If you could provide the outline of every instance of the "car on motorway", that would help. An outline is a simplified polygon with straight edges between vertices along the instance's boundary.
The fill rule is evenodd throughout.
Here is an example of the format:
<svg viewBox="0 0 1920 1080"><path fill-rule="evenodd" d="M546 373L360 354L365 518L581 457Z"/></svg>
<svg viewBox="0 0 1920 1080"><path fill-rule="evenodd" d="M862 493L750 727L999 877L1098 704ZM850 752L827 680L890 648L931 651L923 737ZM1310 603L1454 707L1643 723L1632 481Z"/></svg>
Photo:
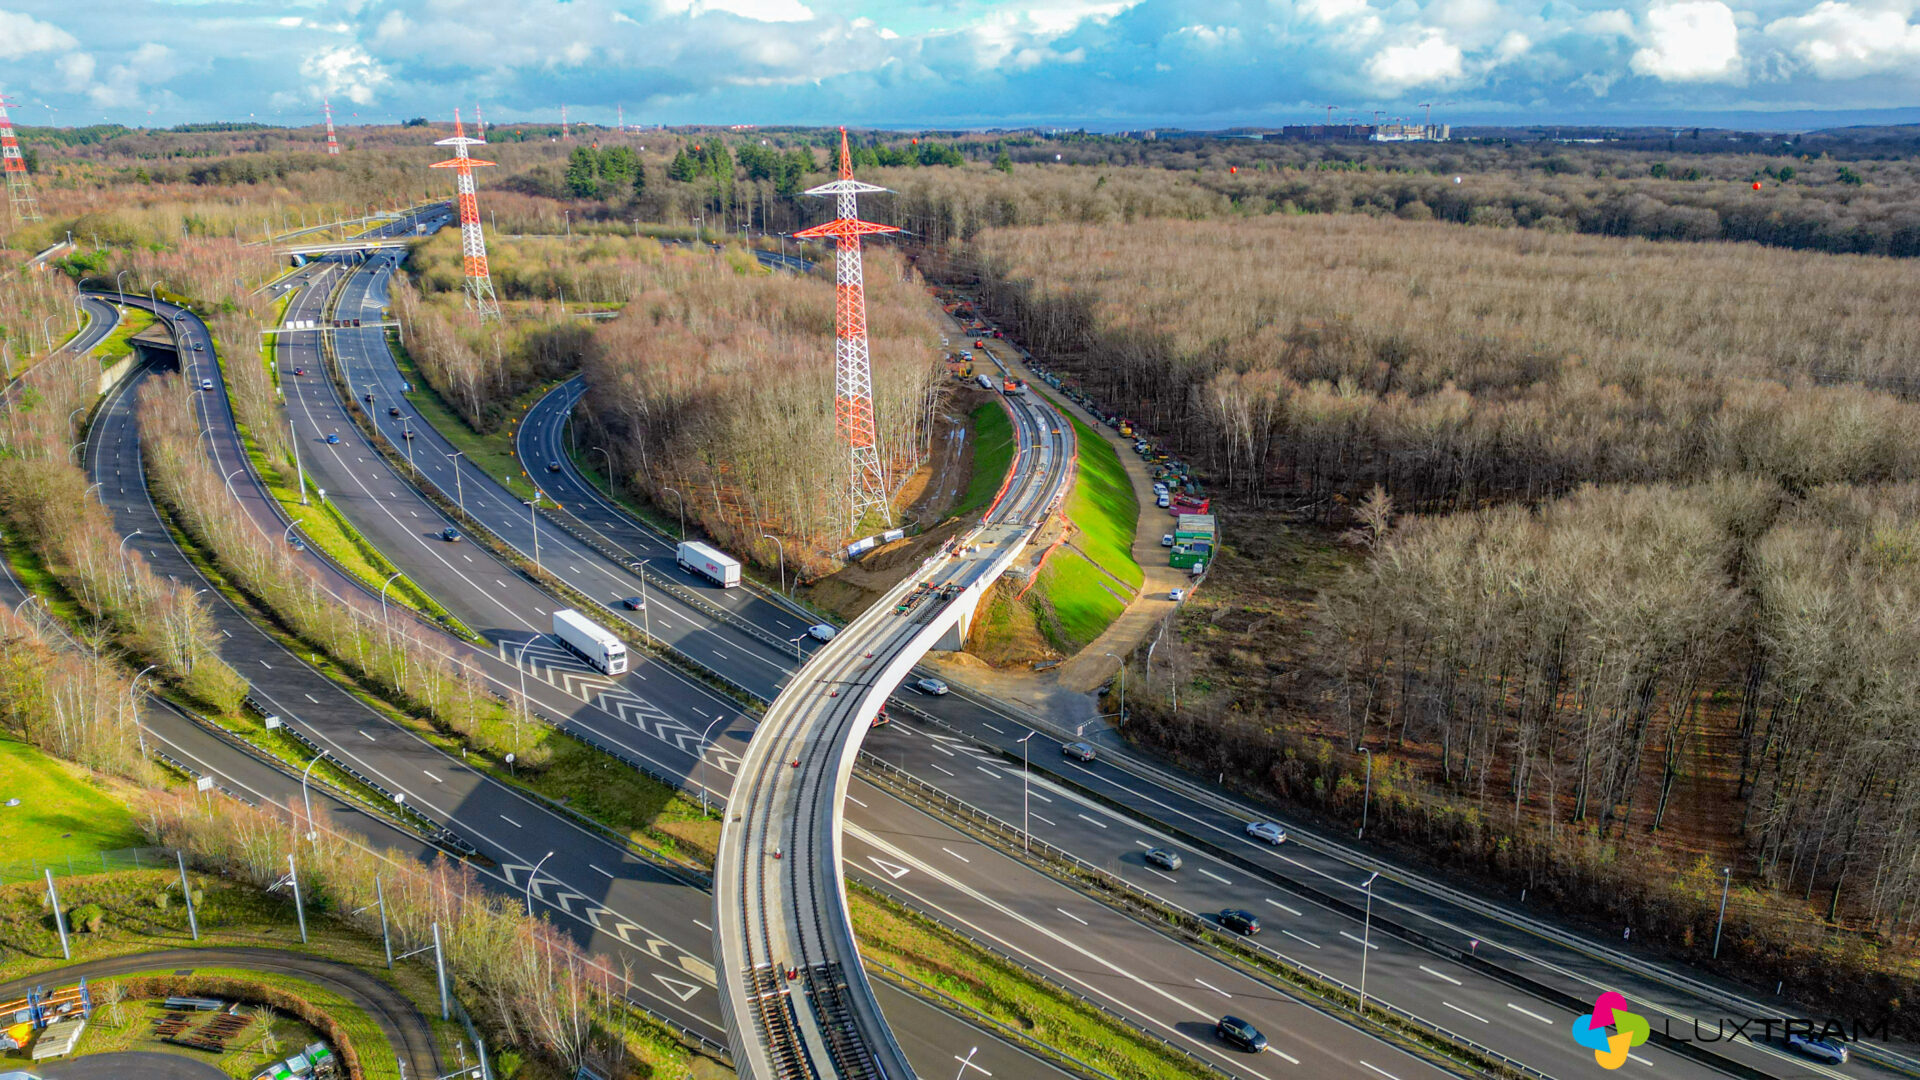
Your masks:
<svg viewBox="0 0 1920 1080"><path fill-rule="evenodd" d="M1254 913L1241 909L1223 909L1218 916L1222 926L1238 934L1252 936L1260 931L1260 920Z"/></svg>
<svg viewBox="0 0 1920 1080"><path fill-rule="evenodd" d="M203 343L197 341L193 343L193 350L196 352L205 352L205 347Z"/></svg>
<svg viewBox="0 0 1920 1080"><path fill-rule="evenodd" d="M1797 1033L1788 1036L1787 1041L1789 1047L1802 1055L1833 1064L1845 1064L1849 1057L1849 1052L1843 1044Z"/></svg>
<svg viewBox="0 0 1920 1080"><path fill-rule="evenodd" d="M448 527L441 530L440 537L443 541L450 542L459 542L461 538L460 533L454 527Z"/></svg>
<svg viewBox="0 0 1920 1080"><path fill-rule="evenodd" d="M636 611L645 609L645 603L644 599L638 596L630 596L624 598L621 602L626 609Z"/></svg>
<svg viewBox="0 0 1920 1080"><path fill-rule="evenodd" d="M1149 848L1143 856L1148 863L1169 871L1181 869L1182 861L1178 853L1167 849L1159 848Z"/></svg>
<svg viewBox="0 0 1920 1080"><path fill-rule="evenodd" d="M409 427L403 429L402 435L404 439L412 440L415 436L414 431Z"/></svg>
<svg viewBox="0 0 1920 1080"><path fill-rule="evenodd" d="M1274 846L1284 843L1288 838L1285 830L1274 822L1256 821L1247 824L1245 831L1248 836Z"/></svg>
<svg viewBox="0 0 1920 1080"><path fill-rule="evenodd" d="M1267 1039L1254 1025L1242 1019L1226 1014L1216 1024L1216 1032L1222 1040L1239 1049L1257 1053L1263 1051L1267 1045Z"/></svg>
<svg viewBox="0 0 1920 1080"><path fill-rule="evenodd" d="M303 367L296 367L293 373L297 376L305 376L305 371Z"/></svg>
<svg viewBox="0 0 1920 1080"><path fill-rule="evenodd" d="M1096 753L1094 748L1091 744L1084 742L1074 742L1062 746L1062 752L1064 756L1071 757L1083 762L1089 762L1095 759Z"/></svg>
<svg viewBox="0 0 1920 1080"><path fill-rule="evenodd" d="M212 391L214 388L213 380L204 378L200 382L200 389L203 391Z"/></svg>
<svg viewBox="0 0 1920 1080"><path fill-rule="evenodd" d="M562 469L561 463L557 461L548 462L547 469L548 473L559 473Z"/></svg>
<svg viewBox="0 0 1920 1080"><path fill-rule="evenodd" d="M807 635L818 641L823 642L831 641L837 632L835 627L823 623L810 626L807 631Z"/></svg>
<svg viewBox="0 0 1920 1080"><path fill-rule="evenodd" d="M922 693L934 696L942 696L949 693L949 687L940 679L929 677L917 679L913 684L914 688Z"/></svg>
<svg viewBox="0 0 1920 1080"><path fill-rule="evenodd" d="M1173 602L1181 602L1184 598L1184 594L1185 590L1176 588L1169 591L1169 599Z"/></svg>
<svg viewBox="0 0 1920 1080"><path fill-rule="evenodd" d="M338 434L334 432L329 432L325 438L325 442L330 445L336 445L340 443L340 438Z"/></svg>
<svg viewBox="0 0 1920 1080"><path fill-rule="evenodd" d="M401 410L397 407L389 407L388 414L391 417L398 418L401 414Z"/></svg>
<svg viewBox="0 0 1920 1080"><path fill-rule="evenodd" d="M1159 544L1164 547L1173 547L1176 542L1176 538L1174 534L1163 534Z"/></svg>

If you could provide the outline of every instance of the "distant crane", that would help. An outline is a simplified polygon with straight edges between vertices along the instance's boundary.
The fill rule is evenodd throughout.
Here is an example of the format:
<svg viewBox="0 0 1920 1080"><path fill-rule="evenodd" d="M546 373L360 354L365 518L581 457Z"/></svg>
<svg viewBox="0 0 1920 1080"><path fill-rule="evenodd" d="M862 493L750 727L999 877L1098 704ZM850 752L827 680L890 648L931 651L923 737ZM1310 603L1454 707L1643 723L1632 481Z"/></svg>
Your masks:
<svg viewBox="0 0 1920 1080"><path fill-rule="evenodd" d="M461 230L466 291L468 303L482 320L500 317L500 308L490 277L485 243L477 210L477 199L472 171L473 167L492 166L494 162L472 158L468 153L469 146L485 144L483 139L465 137L457 108L455 137L436 141L435 145L453 146L455 156L444 161L431 163L430 168L450 168L456 170L458 218Z"/></svg>
<svg viewBox="0 0 1920 1080"><path fill-rule="evenodd" d="M1333 113L1339 106L1331 104L1323 106L1327 111L1326 125L1331 127Z"/></svg>

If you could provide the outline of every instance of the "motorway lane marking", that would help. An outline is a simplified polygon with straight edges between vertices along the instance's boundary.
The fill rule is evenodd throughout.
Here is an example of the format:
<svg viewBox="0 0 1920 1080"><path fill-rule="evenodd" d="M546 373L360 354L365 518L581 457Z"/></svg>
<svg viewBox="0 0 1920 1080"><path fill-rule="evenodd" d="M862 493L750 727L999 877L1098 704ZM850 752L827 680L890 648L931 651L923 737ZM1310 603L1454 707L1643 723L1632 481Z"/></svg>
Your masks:
<svg viewBox="0 0 1920 1080"><path fill-rule="evenodd" d="M1176 882L1178 880L1169 875L1151 867L1144 867L1150 872L1170 882Z"/></svg>
<svg viewBox="0 0 1920 1080"><path fill-rule="evenodd" d="M971 1061L972 1053L971 1051L965 1059L958 1055L954 1055L954 1059L962 1064L958 1075L963 1078L967 1070L972 1069L977 1071L990 1078L993 1074L980 1065L975 1064Z"/></svg>
<svg viewBox="0 0 1920 1080"><path fill-rule="evenodd" d="M462 558L469 562L474 562L470 556L463 554Z"/></svg>
<svg viewBox="0 0 1920 1080"><path fill-rule="evenodd" d="M965 863L970 863L969 859L943 846L941 850Z"/></svg>
<svg viewBox="0 0 1920 1080"><path fill-rule="evenodd" d="M1143 840L1135 839L1133 842L1138 846L1142 848L1146 848L1150 849L1152 845Z"/></svg>
<svg viewBox="0 0 1920 1080"><path fill-rule="evenodd" d="M444 783L443 780L431 771L423 768L423 773L435 782L438 783Z"/></svg>
<svg viewBox="0 0 1920 1080"><path fill-rule="evenodd" d="M1232 882L1228 879L1203 867L1197 868L1200 873L1212 878L1224 884L1232 885Z"/></svg>
<svg viewBox="0 0 1920 1080"><path fill-rule="evenodd" d="M725 654L721 653L716 649L710 649L715 656L723 660L728 659Z"/></svg>
<svg viewBox="0 0 1920 1080"><path fill-rule="evenodd" d="M359 730L359 733L369 741L376 741L373 735L364 730Z"/></svg>
<svg viewBox="0 0 1920 1080"><path fill-rule="evenodd" d="M1084 926L1090 925L1086 921L1062 908L1056 907L1056 910L1070 919Z"/></svg>
<svg viewBox="0 0 1920 1080"><path fill-rule="evenodd" d="M1355 936L1344 930L1342 930L1339 935L1357 943L1363 944L1367 948L1377 950L1380 946L1373 945L1369 942Z"/></svg>
<svg viewBox="0 0 1920 1080"><path fill-rule="evenodd" d="M1401 1080L1397 1076L1369 1063L1362 1058L1359 1063L1369 1069L1381 1076L1386 1077L1390 1080Z"/></svg>
<svg viewBox="0 0 1920 1080"><path fill-rule="evenodd" d="M976 765L976 769L986 774L991 778L996 780L1003 779L1002 775L993 771L983 766Z"/></svg>
<svg viewBox="0 0 1920 1080"><path fill-rule="evenodd" d="M1443 1000L1443 1006L1476 1020L1484 1024L1489 1023L1487 1019Z"/></svg>
<svg viewBox="0 0 1920 1080"><path fill-rule="evenodd" d="M307 697L310 702L315 704L319 704L319 701L310 694L303 693L303 696Z"/></svg>
<svg viewBox="0 0 1920 1080"><path fill-rule="evenodd" d="M231 632L224 629L221 630L222 634L230 639L232 636Z"/></svg>
<svg viewBox="0 0 1920 1080"><path fill-rule="evenodd" d="M1275 1048L1270 1043L1266 1049L1266 1051L1277 1055L1291 1064L1296 1065L1300 1065L1300 1060L1286 1053Z"/></svg>
<svg viewBox="0 0 1920 1080"><path fill-rule="evenodd" d="M589 868L597 872L610 879L614 879L615 875L594 864L588 863Z"/></svg>
<svg viewBox="0 0 1920 1080"><path fill-rule="evenodd" d="M499 579L495 579L496 586L505 590L506 586Z"/></svg>
<svg viewBox="0 0 1920 1080"><path fill-rule="evenodd" d="M1528 1010L1512 1003L1507 1003L1506 1007L1543 1023L1551 1025L1554 1022L1550 1019Z"/></svg>
<svg viewBox="0 0 1920 1080"><path fill-rule="evenodd" d="M1001 734L1006 734L1003 730L988 722L980 721L982 726Z"/></svg>
<svg viewBox="0 0 1920 1080"><path fill-rule="evenodd" d="M1056 824L1056 823L1037 813L1030 813L1030 816L1051 826Z"/></svg>
<svg viewBox="0 0 1920 1080"><path fill-rule="evenodd" d="M500 814L499 817L507 822L517 828L521 828L524 826L503 814Z"/></svg>
<svg viewBox="0 0 1920 1080"><path fill-rule="evenodd" d="M258 662L262 664L262 666L267 668L271 671L271 665L267 663L264 659L259 659Z"/></svg>
<svg viewBox="0 0 1920 1080"><path fill-rule="evenodd" d="M856 797L849 794L845 796L846 800L851 802L863 808L867 808L867 804Z"/></svg>
<svg viewBox="0 0 1920 1080"><path fill-rule="evenodd" d="M1105 824L1084 814L1077 814L1081 819L1090 823L1104 830L1109 827Z"/></svg>
<svg viewBox="0 0 1920 1080"><path fill-rule="evenodd" d="M1051 803L1052 799L1036 791L1030 792L1031 797L1039 799L1044 802Z"/></svg>
<svg viewBox="0 0 1920 1080"><path fill-rule="evenodd" d="M1316 943L1290 931L1282 930L1282 934L1308 945L1313 948L1318 949L1321 947Z"/></svg>
<svg viewBox="0 0 1920 1080"><path fill-rule="evenodd" d="M1285 911L1297 917L1301 917L1302 913L1295 909L1270 898L1266 898L1264 902L1270 905Z"/></svg>
<svg viewBox="0 0 1920 1080"><path fill-rule="evenodd" d="M929 763L930 767L933 768L950 777L954 777L957 775L950 771L934 763Z"/></svg>
<svg viewBox="0 0 1920 1080"><path fill-rule="evenodd" d="M693 919L692 922L696 925L706 930L710 933L713 932L713 927L710 925L698 919Z"/></svg>
<svg viewBox="0 0 1920 1080"><path fill-rule="evenodd" d="M1460 980L1436 971L1424 965L1420 965L1419 970L1457 986L1463 985Z"/></svg>
<svg viewBox="0 0 1920 1080"><path fill-rule="evenodd" d="M1213 991L1221 996L1230 1000L1232 999L1232 995L1201 979L1195 978L1195 982L1199 985Z"/></svg>
<svg viewBox="0 0 1920 1080"><path fill-rule="evenodd" d="M940 745L937 743L933 743L931 747L948 756L956 756L953 752Z"/></svg>

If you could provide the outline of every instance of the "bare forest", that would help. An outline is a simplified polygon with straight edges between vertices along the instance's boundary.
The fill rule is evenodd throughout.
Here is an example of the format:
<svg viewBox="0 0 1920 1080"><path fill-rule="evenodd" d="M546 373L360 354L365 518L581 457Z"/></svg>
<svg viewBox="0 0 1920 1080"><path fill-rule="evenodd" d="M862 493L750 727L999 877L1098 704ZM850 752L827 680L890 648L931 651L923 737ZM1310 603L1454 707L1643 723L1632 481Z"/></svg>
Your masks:
<svg viewBox="0 0 1920 1080"><path fill-rule="evenodd" d="M1346 217L1302 217L1254 222L1147 222L1122 231L1065 226L984 231L948 268L973 268L987 307L1038 354L1204 469L1233 512L1284 513L1318 536L1349 526L1350 571L1320 574L1320 594L1291 626L1234 614L1249 598L1217 592L1187 615L1172 664L1189 678L1175 708L1165 681L1129 691L1135 736L1320 813L1357 819L1371 747L1373 835L1683 950L1702 950L1712 931L1723 856L1737 885L1723 964L1878 1010L1906 991L1920 918L1920 789L1903 766L1920 752L1906 716L1920 697L1920 638L1908 609L1920 581L1920 482L1910 264L1900 260L1534 233Z"/></svg>

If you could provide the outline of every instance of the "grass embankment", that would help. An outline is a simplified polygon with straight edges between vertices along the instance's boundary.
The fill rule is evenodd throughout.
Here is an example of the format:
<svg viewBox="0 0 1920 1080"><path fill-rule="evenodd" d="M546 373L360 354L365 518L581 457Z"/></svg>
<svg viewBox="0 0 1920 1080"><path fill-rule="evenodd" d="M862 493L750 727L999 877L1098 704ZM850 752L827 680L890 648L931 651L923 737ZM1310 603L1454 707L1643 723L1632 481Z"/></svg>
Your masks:
<svg viewBox="0 0 1920 1080"><path fill-rule="evenodd" d="M848 889L852 920L864 959L887 965L1044 1045L1087 1063L1121 1080L1210 1077L1214 1074L1181 1057L1170 1054L1157 1042L1062 990L1038 980L950 932L937 923L861 886Z"/></svg>
<svg viewBox="0 0 1920 1080"><path fill-rule="evenodd" d="M48 862L144 844L133 817L117 797L96 783L84 769L62 762L11 738L0 737L0 798L19 800L19 805L0 807L0 860L5 863Z"/></svg>
<svg viewBox="0 0 1920 1080"><path fill-rule="evenodd" d="M951 517L962 517L985 509L999 491L1006 479L1015 450L1011 419L999 401L980 404L971 413L973 447L972 472L965 490L950 512Z"/></svg>
<svg viewBox="0 0 1920 1080"><path fill-rule="evenodd" d="M1052 553L1040 571L1035 586L1024 600L1034 612L1041 634L1059 651L1070 655L1094 641L1126 608L1131 599L1130 593L1077 551L1062 546Z"/></svg>
<svg viewBox="0 0 1920 1080"><path fill-rule="evenodd" d="M1072 422L1077 438L1077 468L1073 487L1066 503L1067 514L1079 531L1072 542L1095 564L1136 591L1143 583L1145 575L1130 553L1137 529L1140 507L1130 480L1112 445L1099 433L1060 409Z"/></svg>
<svg viewBox="0 0 1920 1080"><path fill-rule="evenodd" d="M95 352L103 367L109 367L130 355L133 350L131 338L151 326L155 320L153 315L144 308L124 307L120 309L120 320L115 329L96 347Z"/></svg>

